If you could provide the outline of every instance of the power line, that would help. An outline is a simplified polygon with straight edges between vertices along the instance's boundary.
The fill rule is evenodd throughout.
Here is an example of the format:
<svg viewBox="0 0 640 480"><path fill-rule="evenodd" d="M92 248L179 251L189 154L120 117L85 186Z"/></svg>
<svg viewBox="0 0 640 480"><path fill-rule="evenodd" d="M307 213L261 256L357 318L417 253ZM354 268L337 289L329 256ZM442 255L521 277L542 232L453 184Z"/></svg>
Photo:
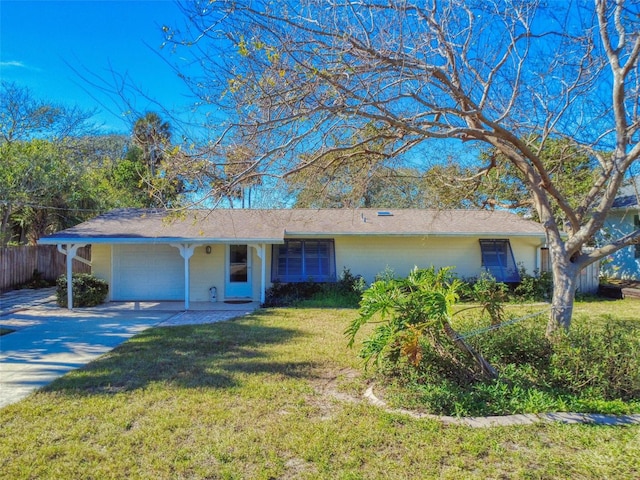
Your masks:
<svg viewBox="0 0 640 480"><path fill-rule="evenodd" d="M44 205L41 205L23 202L16 202L5 200L0 200L0 205L7 206L12 205L10 206L24 207L47 210L64 211L84 212L99 213L103 213L106 211L103 209L94 209L82 208L66 207L68 208L60 207L56 207Z"/></svg>

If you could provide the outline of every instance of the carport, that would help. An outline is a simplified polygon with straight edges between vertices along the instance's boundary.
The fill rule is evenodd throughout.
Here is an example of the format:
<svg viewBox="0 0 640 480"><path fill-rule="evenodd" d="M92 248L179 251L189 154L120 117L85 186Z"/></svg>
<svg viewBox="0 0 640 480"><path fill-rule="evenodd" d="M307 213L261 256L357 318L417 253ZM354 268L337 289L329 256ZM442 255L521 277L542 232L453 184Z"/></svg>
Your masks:
<svg viewBox="0 0 640 480"><path fill-rule="evenodd" d="M224 212L217 216L215 225L205 217L196 220L172 219L167 211L143 211L127 209L114 211L79 225L40 239L38 243L57 245L59 251L66 256L67 280L70 284L72 259L91 264L93 274L107 281L110 289L109 298L116 301L182 301L186 310L190 309L192 301L210 300L209 290L215 287L219 299L242 301L265 301L267 281L267 245L284 242L282 226L265 224L259 212L248 212L244 221L238 222ZM92 245L92 262L78 256L78 248ZM68 289L68 306L73 309L73 289ZM244 257L236 258L238 249L244 249ZM208 228L204 228L208 220Z"/></svg>

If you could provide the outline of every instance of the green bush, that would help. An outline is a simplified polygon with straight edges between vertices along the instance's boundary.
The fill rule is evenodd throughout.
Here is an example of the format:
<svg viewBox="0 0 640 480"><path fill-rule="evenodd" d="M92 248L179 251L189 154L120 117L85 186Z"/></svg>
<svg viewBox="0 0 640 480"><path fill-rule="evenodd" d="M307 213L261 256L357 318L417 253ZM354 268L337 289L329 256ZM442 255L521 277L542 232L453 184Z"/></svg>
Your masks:
<svg viewBox="0 0 640 480"><path fill-rule="evenodd" d="M73 307L89 307L98 305L105 302L108 292L108 285L106 281L97 278L89 274L73 274L72 278L73 292ZM61 275L56 282L57 288L56 292L57 302L60 307L68 307L67 296L67 280L66 275Z"/></svg>
<svg viewBox="0 0 640 480"><path fill-rule="evenodd" d="M640 324L636 321L625 321L613 318L605 318L603 324L586 317L576 318L569 333L563 333L552 340L546 339L544 317L530 315L524 320L492 330L481 332L488 322L475 310L465 310L465 315L455 317L456 327L463 332L479 332L466 340L496 368L500 377L494 380L479 378L470 373L469 359L458 354L455 349L435 350L425 342L422 346L422 357L419 365L411 365L406 362L394 363L390 361L376 366L377 382L385 388L384 394L395 406L413 408L436 414L455 415L493 415L563 411L592 413L625 414L640 412Z"/></svg>
<svg viewBox="0 0 640 480"><path fill-rule="evenodd" d="M489 315L492 324L497 324L503 322L504 312L503 303L507 302L508 292L508 287L505 283L497 282L493 276L488 273L484 272L473 284L470 289L470 294L473 300L479 303L482 307L483 311Z"/></svg>
<svg viewBox="0 0 640 480"><path fill-rule="evenodd" d="M574 324L569 334L562 334L552 342L544 337L544 323L532 319L474 336L470 341L501 374L497 380L484 380L462 375L464 371L457 365L447 365L447 358L425 348L423 361L417 369L397 365L393 370L387 366L378 370L379 382L387 386L386 395L394 405L424 410L434 414L455 415L496 415L564 411L621 414L640 412L640 326L635 322L610 321L604 326ZM463 328L472 329L478 326L473 322ZM459 357L460 363L466 359Z"/></svg>
<svg viewBox="0 0 640 480"><path fill-rule="evenodd" d="M366 287L364 280L361 276L353 275L349 269L344 269L337 282L327 283L321 283L312 281L293 283L286 283L276 282L266 291L264 307L276 307L299 306L310 308L317 307L348 308L357 308L362 293Z"/></svg>
<svg viewBox="0 0 640 480"><path fill-rule="evenodd" d="M555 344L550 360L550 382L557 387L565 388L575 395L586 391L605 400L621 399L627 401L640 398L640 328L636 322L616 322L608 321L602 329L589 328L582 326L574 326L569 334L562 334Z"/></svg>
<svg viewBox="0 0 640 480"><path fill-rule="evenodd" d="M53 282L45 279L43 273L36 269L33 270L31 281L30 280L24 284L19 286L18 288L38 289L43 288L49 287L53 285Z"/></svg>
<svg viewBox="0 0 640 480"><path fill-rule="evenodd" d="M595 323L588 318L576 318L569 333L562 333L552 340L545 336L545 324L538 313L521 312L518 318L509 319L503 301L542 301L550 294L551 278L549 274L529 275L521 268L522 283L510 287L497 281L488 274L469 280L457 290L464 299L475 304L450 311L452 329L469 334L456 336L462 339L497 371L497 379L479 376L472 358L453 346L437 329L424 328L429 319L430 295L418 295L415 303L408 297L420 291L413 283L390 276L374 284L363 295L360 320L356 317L346 332L352 338L363 320L362 308L370 302L377 307L376 325L362 343L361 355L366 361L375 357L376 376L385 388L385 394L396 406L416 408L437 414L458 415L489 415L565 411L623 414L640 412L640 324L635 321L623 321L610 317Z"/></svg>
<svg viewBox="0 0 640 480"><path fill-rule="evenodd" d="M514 300L524 302L543 301L547 301L551 298L553 286L552 281L552 276L551 272L541 272L534 270L533 275L528 274L523 266L520 266L519 271L521 280L519 284L514 287L512 294Z"/></svg>
<svg viewBox="0 0 640 480"><path fill-rule="evenodd" d="M283 307L290 306L299 301L312 298L316 294L323 290L323 284L311 281L307 282L289 283L274 282L270 288L266 290L264 307Z"/></svg>
<svg viewBox="0 0 640 480"><path fill-rule="evenodd" d="M543 328L536 328L537 324L535 318L528 322L509 325L474 337L469 340L475 348L483 352L491 363L502 366L511 365L521 366L530 365L538 371L542 371L548 368L550 357L553 351L551 342L546 338Z"/></svg>
<svg viewBox="0 0 640 480"><path fill-rule="evenodd" d="M480 276L463 279L465 285L461 293L461 300L466 301L476 302L486 305L495 305L501 302L546 302L551 298L553 286L551 273L534 270L533 274L529 274L524 267L520 265L519 272L521 281L516 284L507 284L499 282L488 272L483 272ZM498 314L495 318L500 318L501 312L493 312L485 307L486 311L494 318L494 313Z"/></svg>

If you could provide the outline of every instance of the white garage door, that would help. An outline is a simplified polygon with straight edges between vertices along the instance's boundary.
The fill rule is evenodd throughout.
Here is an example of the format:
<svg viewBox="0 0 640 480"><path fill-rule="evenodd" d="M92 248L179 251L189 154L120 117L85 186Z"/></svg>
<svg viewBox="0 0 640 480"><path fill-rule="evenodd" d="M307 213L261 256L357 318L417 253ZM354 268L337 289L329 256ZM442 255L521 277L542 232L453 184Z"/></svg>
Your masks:
<svg viewBox="0 0 640 480"><path fill-rule="evenodd" d="M116 301L135 300L184 300L184 261L177 249L168 245L116 245L113 250L113 266L112 299Z"/></svg>

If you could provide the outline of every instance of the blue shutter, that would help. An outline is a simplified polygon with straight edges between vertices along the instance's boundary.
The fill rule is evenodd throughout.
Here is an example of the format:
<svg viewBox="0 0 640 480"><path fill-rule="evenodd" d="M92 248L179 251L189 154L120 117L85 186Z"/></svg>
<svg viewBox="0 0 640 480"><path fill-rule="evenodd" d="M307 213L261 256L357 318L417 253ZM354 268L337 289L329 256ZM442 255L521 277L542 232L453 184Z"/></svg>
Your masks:
<svg viewBox="0 0 640 480"><path fill-rule="evenodd" d="M520 282L520 277L510 244L509 240L485 240L481 239L480 242L482 258L482 267L490 273L497 281L507 283L515 283Z"/></svg>
<svg viewBox="0 0 640 480"><path fill-rule="evenodd" d="M285 240L284 245L273 245L272 250L272 281L278 281L288 283L307 281L311 280L321 282L335 281L335 261L333 240L293 240Z"/></svg>

